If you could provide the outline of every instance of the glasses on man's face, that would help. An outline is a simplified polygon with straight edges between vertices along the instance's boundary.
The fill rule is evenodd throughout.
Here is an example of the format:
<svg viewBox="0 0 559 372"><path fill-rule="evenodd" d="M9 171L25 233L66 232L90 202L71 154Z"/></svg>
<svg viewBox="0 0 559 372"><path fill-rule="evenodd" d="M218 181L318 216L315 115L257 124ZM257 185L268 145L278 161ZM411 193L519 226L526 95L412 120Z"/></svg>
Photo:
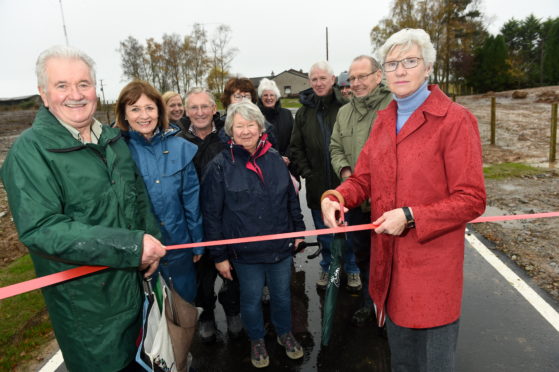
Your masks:
<svg viewBox="0 0 559 372"><path fill-rule="evenodd" d="M251 98L251 94L249 93L244 94L240 93L242 94L234 94L232 97L237 100L241 100L245 99L250 100Z"/></svg>
<svg viewBox="0 0 559 372"><path fill-rule="evenodd" d="M383 66L385 72L391 72L396 70L398 66L400 62L404 68L407 69L411 69L417 67L419 63L419 61L423 59L424 58L416 57L411 57L400 60L394 61L389 61L384 63Z"/></svg>
<svg viewBox="0 0 559 372"><path fill-rule="evenodd" d="M351 76L348 78L348 82L351 84L352 84L356 81L362 82L363 81L369 76L375 73L378 70L376 70L372 72L367 74L364 74L356 76Z"/></svg>
<svg viewBox="0 0 559 372"><path fill-rule="evenodd" d="M190 106L189 105L188 110L192 112L196 112L199 110L203 110L201 111L206 112L210 110L211 110L212 106L208 105L203 105L197 106L199 105L193 105L195 106Z"/></svg>

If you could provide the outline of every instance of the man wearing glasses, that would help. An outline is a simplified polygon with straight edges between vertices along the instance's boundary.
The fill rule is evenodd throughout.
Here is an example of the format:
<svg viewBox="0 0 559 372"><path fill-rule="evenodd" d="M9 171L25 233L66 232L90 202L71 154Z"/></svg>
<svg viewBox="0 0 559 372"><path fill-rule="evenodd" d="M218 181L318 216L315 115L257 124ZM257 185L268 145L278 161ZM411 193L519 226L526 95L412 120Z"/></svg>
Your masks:
<svg viewBox="0 0 559 372"><path fill-rule="evenodd" d="M340 108L334 126L330 144L330 151L332 162L332 166L337 176L343 181L351 175L363 146L367 140L378 111L384 109L392 99L391 92L381 83L382 77L382 71L378 62L370 56L362 55L355 58L350 66L348 79L353 95L349 103ZM362 306L353 315L352 322L356 327L364 326L368 321L373 320L373 305L368 292L369 265L370 253L370 231L359 231L348 234L349 244L355 253L357 266L360 270L363 285L362 292L363 301ZM356 225L370 223L370 203L367 201L360 206L349 211L347 215L349 225Z"/></svg>
<svg viewBox="0 0 559 372"><path fill-rule="evenodd" d="M198 150L193 160L200 180L207 165L210 161L226 147L225 143L219 138L219 131L225 126L216 108L215 100L211 92L206 89L197 87L190 90L186 95L185 106L187 118L185 128L179 135L198 146ZM200 319L199 334L202 342L214 342L216 337L216 327L214 313L216 298L214 288L218 273L213 262L206 254L197 263L197 280L198 284L196 305L203 308ZM240 337L242 330L242 324L240 318L239 286L236 278L232 281L226 279L219 293L219 301L223 307L226 315L229 335L234 339ZM247 97L250 99L250 92Z"/></svg>
<svg viewBox="0 0 559 372"><path fill-rule="evenodd" d="M347 102L335 84L336 78L330 65L325 60L312 65L309 74L310 88L299 93L300 101L303 106L297 111L290 144L291 159L297 171L305 180L307 205L311 211L314 224L316 229L326 228L323 222L320 206L320 197L322 193L333 186L339 185L340 179L331 166L329 147L331 134L339 108ZM328 277L328 270L331 259L330 249L332 241L332 235L322 235L317 237L322 249L321 272L316 286L320 289L326 288ZM361 288L361 283L359 277L359 271L352 250L348 249L344 254L345 270L348 275L348 285L358 292Z"/></svg>

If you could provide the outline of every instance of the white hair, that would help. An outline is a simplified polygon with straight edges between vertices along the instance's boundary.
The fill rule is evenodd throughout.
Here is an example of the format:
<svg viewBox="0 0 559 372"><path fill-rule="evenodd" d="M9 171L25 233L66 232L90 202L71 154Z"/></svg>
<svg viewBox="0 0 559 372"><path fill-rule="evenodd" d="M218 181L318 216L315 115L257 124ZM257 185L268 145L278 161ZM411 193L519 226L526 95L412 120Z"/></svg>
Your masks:
<svg viewBox="0 0 559 372"><path fill-rule="evenodd" d="M311 78L311 74L312 74L314 70L321 70L325 71L330 75L334 75L333 69L327 61L320 61L315 63L311 66L311 67L308 74L309 79Z"/></svg>
<svg viewBox="0 0 559 372"><path fill-rule="evenodd" d="M73 59L81 60L88 66L91 79L94 85L96 85L96 80L95 63L92 58L82 51L74 47L60 45L56 45L44 50L39 56L36 63L36 73L38 86L46 91L48 84L48 78L46 70L46 64L48 60L52 58Z"/></svg>
<svg viewBox="0 0 559 372"><path fill-rule="evenodd" d="M209 100L213 106L216 106L216 104L214 96L212 92L208 89L200 87L194 87L187 92L184 101L184 106L188 108L188 103L190 95L204 93L207 95Z"/></svg>
<svg viewBox="0 0 559 372"><path fill-rule="evenodd" d="M261 98L265 90L266 91L272 91L275 95L277 100L278 99L279 99L281 95L279 90L275 81L265 78L263 78L260 82L258 88L258 96Z"/></svg>
<svg viewBox="0 0 559 372"><path fill-rule="evenodd" d="M224 130L227 135L231 137L233 136L232 129L234 117L238 114L246 120L249 121L254 121L258 124L260 132L265 132L265 120L264 116L259 108L252 102L243 100L241 102L230 105L227 110L227 113L224 125Z"/></svg>
<svg viewBox="0 0 559 372"><path fill-rule="evenodd" d="M422 57L426 66L430 68L435 63L436 57L436 51L430 39L430 36L422 29L415 29L405 28L391 35L386 41L383 46L381 46L377 52L381 65L386 61L386 56L392 52L397 47L401 47L401 52L404 52L416 45L420 48Z"/></svg>

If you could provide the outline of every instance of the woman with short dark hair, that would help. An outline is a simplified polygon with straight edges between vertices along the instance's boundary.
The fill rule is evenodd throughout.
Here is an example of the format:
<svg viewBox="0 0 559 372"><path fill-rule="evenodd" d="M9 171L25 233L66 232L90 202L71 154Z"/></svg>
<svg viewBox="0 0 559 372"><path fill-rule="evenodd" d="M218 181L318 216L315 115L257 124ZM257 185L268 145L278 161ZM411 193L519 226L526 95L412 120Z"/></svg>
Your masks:
<svg viewBox="0 0 559 372"><path fill-rule="evenodd" d="M144 81L134 81L123 87L116 104L116 122L127 142L138 169L146 185L153 211L159 221L163 237L162 242L167 245L180 244L203 241L202 221L199 206L199 186L197 174L192 160L197 150L196 146L182 138L176 137L177 127L169 125L165 108L161 95L154 87ZM196 295L196 279L194 262L198 261L203 252L203 248L170 250L160 263L159 269L166 282L175 289L184 300L193 303Z"/></svg>

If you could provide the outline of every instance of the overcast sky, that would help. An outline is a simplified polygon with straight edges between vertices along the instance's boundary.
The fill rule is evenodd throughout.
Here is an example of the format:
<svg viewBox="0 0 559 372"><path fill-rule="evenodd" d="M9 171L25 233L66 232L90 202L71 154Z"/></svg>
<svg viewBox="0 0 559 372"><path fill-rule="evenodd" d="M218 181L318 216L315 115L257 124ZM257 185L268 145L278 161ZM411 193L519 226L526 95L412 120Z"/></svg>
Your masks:
<svg viewBox="0 0 559 372"><path fill-rule="evenodd" d="M347 69L352 58L360 54L372 53L368 33L380 20L388 15L390 0L323 0L319 1L297 0L264 1L260 0L227 1L205 0L161 0L157 1L131 0L62 0L69 42L89 54L97 62L97 78L103 80L106 98L114 101L124 84L120 67L119 42L131 35L142 42L151 36L159 41L164 33L190 34L193 23L203 23L210 37L219 23L228 24L233 30L231 45L240 49L232 65L232 73L248 77L269 75L272 71L277 74L289 68L308 70L311 64L326 57L325 44L325 27L329 30L329 60L336 74ZM65 43L59 0L0 0L0 98L14 97L36 93L36 79L34 73L34 64L39 53L51 45ZM482 0L482 11L491 22L489 31L495 34L506 21L513 17L521 20L531 13L540 18L559 17L559 0Z"/></svg>

